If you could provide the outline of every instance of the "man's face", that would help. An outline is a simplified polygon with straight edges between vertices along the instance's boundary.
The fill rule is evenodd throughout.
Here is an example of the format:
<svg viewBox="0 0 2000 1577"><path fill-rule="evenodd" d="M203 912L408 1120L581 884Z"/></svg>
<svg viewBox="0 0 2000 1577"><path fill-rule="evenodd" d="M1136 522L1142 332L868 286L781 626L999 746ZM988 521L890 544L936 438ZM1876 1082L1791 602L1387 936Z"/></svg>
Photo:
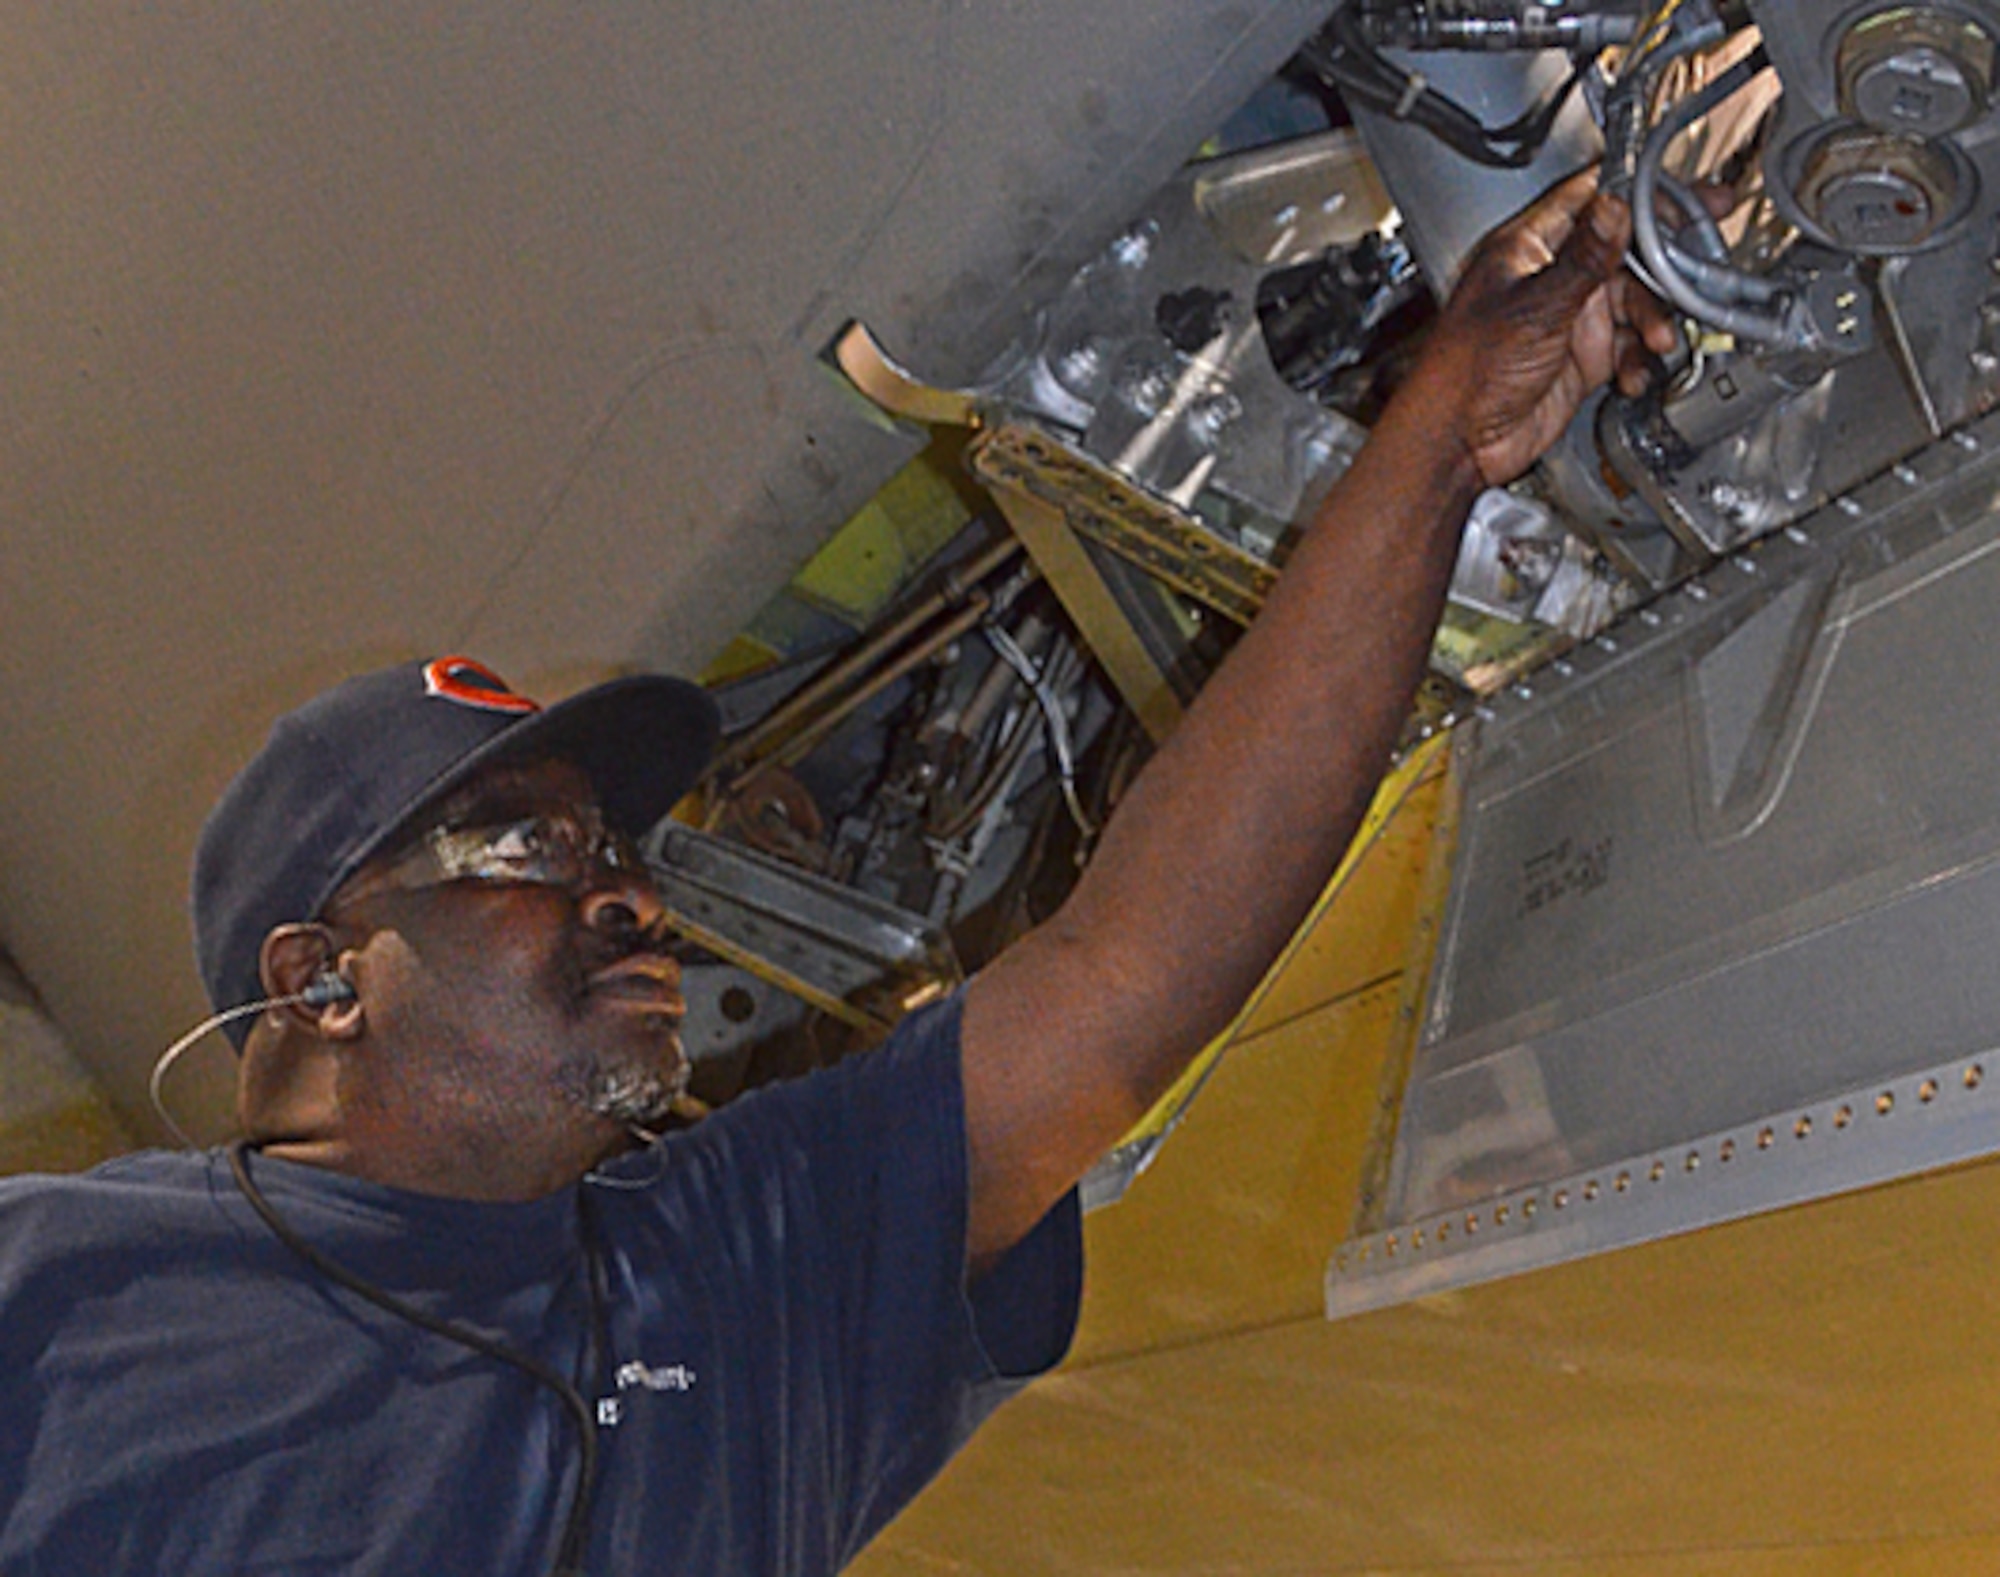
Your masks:
<svg viewBox="0 0 2000 1577"><path fill-rule="evenodd" d="M365 866L327 908L328 923L367 935L357 967L370 1038L383 1058L384 1072L403 1068L417 1107L431 1101L442 1124L471 1111L500 1126L546 1115L554 1102L624 1126L656 1127L685 1083L688 1071L678 1032L684 1009L677 962L666 954L659 899L645 873L587 858L573 883L467 878L442 880L404 845ZM542 762L483 773L422 820L422 829L449 828L455 844L477 846L482 830L505 834L496 849L519 847L518 824L535 817L568 818L573 825L596 826L595 796L583 772L565 763Z"/></svg>

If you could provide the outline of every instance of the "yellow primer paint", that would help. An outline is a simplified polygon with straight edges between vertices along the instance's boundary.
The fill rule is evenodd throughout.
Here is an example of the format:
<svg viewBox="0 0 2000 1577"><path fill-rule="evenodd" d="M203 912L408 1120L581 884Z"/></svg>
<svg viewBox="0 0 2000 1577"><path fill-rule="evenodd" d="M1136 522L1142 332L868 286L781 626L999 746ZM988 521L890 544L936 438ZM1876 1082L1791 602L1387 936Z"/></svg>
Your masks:
<svg viewBox="0 0 2000 1577"><path fill-rule="evenodd" d="M1441 735L1410 753L1384 780L1339 867L1297 933L1232 1022L1195 1060L1122 1143L1147 1138L1173 1126L1228 1048L1309 1010L1402 974L1409 948L1410 922L1375 907L1414 903L1433 852L1431 833L1447 740ZM1358 873L1367 868L1366 891L1349 891L1363 886ZM1349 923L1353 917L1366 917L1362 928Z"/></svg>
<svg viewBox="0 0 2000 1577"><path fill-rule="evenodd" d="M801 645L813 646L868 627L971 519L980 498L962 474L963 434L940 433L924 452L909 462L833 534L759 614L720 651L700 673L701 683L717 687L797 655Z"/></svg>
<svg viewBox="0 0 2000 1577"><path fill-rule="evenodd" d="M888 1536L867 1577L937 1569L1029 1577L1081 1574L1604 1572L1990 1573L2000 1530L2000 1369L1991 1356L2000 1298L1983 1251L1984 1227L2000 1204L2000 1169L1982 1165L1611 1254L1334 1325L1308 1314L1101 1361L1063 1373L1014 1404Z"/></svg>
<svg viewBox="0 0 2000 1577"><path fill-rule="evenodd" d="M906 465L812 557L791 582L793 592L860 628L867 626L902 586L969 520L971 512L958 490L927 452Z"/></svg>
<svg viewBox="0 0 2000 1577"><path fill-rule="evenodd" d="M730 640L721 651L701 672L699 679L704 686L717 687L760 671L778 662L783 654L771 644L752 635L739 633Z"/></svg>

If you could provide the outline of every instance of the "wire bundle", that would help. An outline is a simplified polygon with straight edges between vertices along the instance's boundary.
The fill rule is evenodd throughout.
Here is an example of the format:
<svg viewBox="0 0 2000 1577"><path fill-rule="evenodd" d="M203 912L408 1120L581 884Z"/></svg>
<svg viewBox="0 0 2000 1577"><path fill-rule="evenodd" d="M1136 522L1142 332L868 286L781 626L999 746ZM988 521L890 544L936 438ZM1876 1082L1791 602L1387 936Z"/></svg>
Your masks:
<svg viewBox="0 0 2000 1577"><path fill-rule="evenodd" d="M1697 195L1663 173L1666 154L1672 142L1698 120L1746 86L1770 64L1761 45L1696 92L1678 101L1648 133L1637 158L1632 189L1634 243L1652 284L1677 307L1700 321L1754 343L1785 344L1797 337L1786 313L1787 292L1778 283L1731 266L1720 234ZM1670 238L1661 223L1659 211L1662 195L1684 214L1688 223Z"/></svg>

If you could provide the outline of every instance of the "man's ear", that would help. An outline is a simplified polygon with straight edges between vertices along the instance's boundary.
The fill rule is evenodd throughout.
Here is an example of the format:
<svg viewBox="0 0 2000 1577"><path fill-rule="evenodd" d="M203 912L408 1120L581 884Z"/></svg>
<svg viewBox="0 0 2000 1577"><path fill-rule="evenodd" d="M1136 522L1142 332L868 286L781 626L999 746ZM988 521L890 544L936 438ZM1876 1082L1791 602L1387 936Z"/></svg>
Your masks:
<svg viewBox="0 0 2000 1577"><path fill-rule="evenodd" d="M315 923L290 923L274 928L265 938L260 954L260 975L265 993L274 1000L300 996L317 984L332 979L345 984L346 990L321 1003L291 1002L274 1010L322 1040L352 1040L360 1034L365 1021L362 1006L329 928Z"/></svg>

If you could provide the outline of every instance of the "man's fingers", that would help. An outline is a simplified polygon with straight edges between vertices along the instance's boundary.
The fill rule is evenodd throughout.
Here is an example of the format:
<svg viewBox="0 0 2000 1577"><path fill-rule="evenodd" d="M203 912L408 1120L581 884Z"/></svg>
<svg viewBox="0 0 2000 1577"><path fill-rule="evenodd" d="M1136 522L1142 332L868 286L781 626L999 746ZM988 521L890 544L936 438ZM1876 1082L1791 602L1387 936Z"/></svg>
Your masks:
<svg viewBox="0 0 2000 1577"><path fill-rule="evenodd" d="M1506 266L1513 276L1506 287L1515 302L1511 314L1519 321L1539 321L1553 329L1574 319L1592 292L1619 278L1630 231L1628 211L1621 202L1594 192L1595 171L1586 171L1555 188L1550 197L1524 215ZM1561 232L1560 245L1550 245Z"/></svg>
<svg viewBox="0 0 2000 1577"><path fill-rule="evenodd" d="M1565 244L1576 227L1579 218L1590 205L1596 192L1598 175L1597 166L1589 166L1548 189L1519 215L1516 223L1543 240L1552 255Z"/></svg>
<svg viewBox="0 0 2000 1577"><path fill-rule="evenodd" d="M1663 357L1672 353L1680 344L1680 328L1676 316L1649 291L1635 286L1633 294L1640 300L1633 317L1635 327L1649 349L1655 354Z"/></svg>
<svg viewBox="0 0 2000 1577"><path fill-rule="evenodd" d="M1592 166L1555 185L1486 235L1468 265L1467 276L1518 277L1539 271L1557 257L1575 231L1578 217L1588 207L1596 182L1596 170Z"/></svg>
<svg viewBox="0 0 2000 1577"><path fill-rule="evenodd" d="M1659 371L1654 356L1672 351L1677 342L1676 324L1666 309L1642 290L1624 266L1631 237L1631 215L1626 203L1598 191L1595 170L1586 170L1561 183L1489 237L1475 253L1446 310L1457 368L1455 401L1463 408L1471 449L1489 483L1512 479L1546 447L1590 390L1614 379L1627 394L1640 394Z"/></svg>
<svg viewBox="0 0 2000 1577"><path fill-rule="evenodd" d="M1591 195L1591 187L1576 177L1556 190L1581 196L1581 203L1574 215L1564 216L1571 229L1549 264L1516 280L1512 290L1516 305L1512 315L1519 321L1538 321L1567 338L1568 326L1575 322L1592 293L1606 288L1621 276L1625 247L1629 237L1629 218L1623 204L1602 195Z"/></svg>
<svg viewBox="0 0 2000 1577"><path fill-rule="evenodd" d="M1678 318L1672 310L1634 277L1626 272L1616 282L1615 310L1618 318L1629 325L1646 347L1656 356L1667 356L1677 348L1680 342Z"/></svg>
<svg viewBox="0 0 2000 1577"><path fill-rule="evenodd" d="M1636 333L1624 328L1617 334L1615 349L1617 386L1626 396L1636 398L1644 393L1652 381L1658 369L1649 349Z"/></svg>
<svg viewBox="0 0 2000 1577"><path fill-rule="evenodd" d="M1621 269L1631 236L1630 212L1625 204L1606 194L1598 193L1592 196L1564 249L1564 254L1569 256L1596 281L1607 281L1615 277Z"/></svg>

